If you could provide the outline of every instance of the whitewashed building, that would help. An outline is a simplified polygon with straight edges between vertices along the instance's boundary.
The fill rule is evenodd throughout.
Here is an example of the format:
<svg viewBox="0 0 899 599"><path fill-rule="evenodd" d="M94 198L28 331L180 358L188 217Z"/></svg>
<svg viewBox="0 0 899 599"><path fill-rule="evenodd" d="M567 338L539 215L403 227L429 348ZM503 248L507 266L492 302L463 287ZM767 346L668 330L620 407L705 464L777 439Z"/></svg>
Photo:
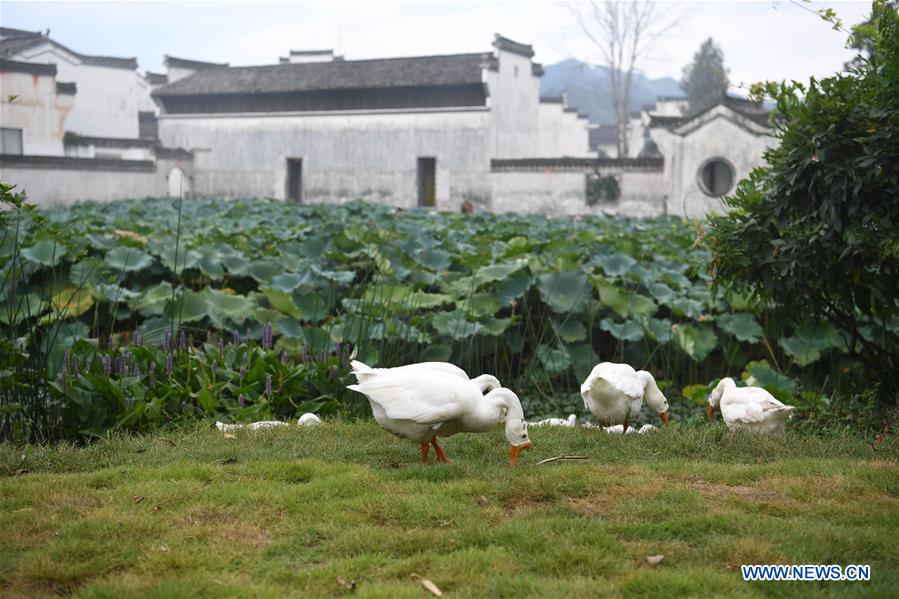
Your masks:
<svg viewBox="0 0 899 599"><path fill-rule="evenodd" d="M152 92L161 107L159 133L161 142L194 152L194 191L200 194L229 197L260 195L310 202L361 199L408 207L418 205L457 210L466 202L489 209L491 196L491 159L567 154L586 156L588 151L586 123L557 103L541 103L539 96L540 65L532 61L533 48L496 35L492 52L350 61L320 51L310 54L292 52L290 58L270 66L205 68Z"/></svg>
<svg viewBox="0 0 899 599"><path fill-rule="evenodd" d="M150 96L150 86L138 72L136 59L81 54L62 45L43 33L0 27L0 58L8 61L56 65L58 81L76 84L77 94L73 108L67 115L64 127L65 131L84 136L135 139L139 137L139 111L155 112L156 108Z"/></svg>
<svg viewBox="0 0 899 599"><path fill-rule="evenodd" d="M692 218L701 218L710 212L724 213L727 209L721 198L733 192L737 182L762 163L764 151L777 144L769 112L761 105L739 98L725 97L715 105L695 115L689 116L677 115L673 111L651 115L650 134L664 160L665 213Z"/></svg>
<svg viewBox="0 0 899 599"><path fill-rule="evenodd" d="M156 107L150 95L151 83L137 72L137 59L85 55L59 44L45 33L0 27L0 134L0 178L26 191L31 200L43 206L68 203L84 199L104 200L151 195L165 195L173 178L190 172L192 156L182 150L160 147L155 133Z"/></svg>

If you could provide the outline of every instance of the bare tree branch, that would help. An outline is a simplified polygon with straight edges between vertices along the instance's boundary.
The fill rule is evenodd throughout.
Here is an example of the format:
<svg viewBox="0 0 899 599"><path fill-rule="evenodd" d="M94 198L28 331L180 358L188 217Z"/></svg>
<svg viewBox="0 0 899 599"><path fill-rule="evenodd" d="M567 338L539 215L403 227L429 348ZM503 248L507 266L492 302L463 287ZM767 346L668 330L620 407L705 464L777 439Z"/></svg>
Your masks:
<svg viewBox="0 0 899 599"><path fill-rule="evenodd" d="M651 0L614 0L598 1L585 2L568 4L568 10L585 36L598 51L603 60L603 67L608 73L612 94L612 102L617 125L617 148L619 157L629 156L628 138L630 98L633 86L634 73L640 71L644 60L650 55L658 41L670 33L678 23L670 4L663 7Z"/></svg>

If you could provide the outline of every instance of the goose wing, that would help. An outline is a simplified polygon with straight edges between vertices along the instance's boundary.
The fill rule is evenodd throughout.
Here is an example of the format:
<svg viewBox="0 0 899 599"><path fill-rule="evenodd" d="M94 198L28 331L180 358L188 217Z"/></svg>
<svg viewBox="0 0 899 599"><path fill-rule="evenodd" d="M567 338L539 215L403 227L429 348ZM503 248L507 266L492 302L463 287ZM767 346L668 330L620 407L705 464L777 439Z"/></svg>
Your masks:
<svg viewBox="0 0 899 599"><path fill-rule="evenodd" d="M784 404L775 398L767 390L756 387L747 387L738 389L728 394L727 404L728 419L735 422L750 423L764 422L774 412L785 410L792 411L793 407Z"/></svg>
<svg viewBox="0 0 899 599"><path fill-rule="evenodd" d="M597 364L581 387L582 396L586 395L601 385L607 385L622 394L634 399L642 398L645 390L645 384L636 377L636 371L627 364L605 363Z"/></svg>
<svg viewBox="0 0 899 599"><path fill-rule="evenodd" d="M435 424L461 418L470 407L472 392L475 398L482 398L479 389L468 381L456 376L443 373L406 371L393 373L385 372L348 387L367 396L369 400L379 405L388 417L395 420L409 420L422 424Z"/></svg>

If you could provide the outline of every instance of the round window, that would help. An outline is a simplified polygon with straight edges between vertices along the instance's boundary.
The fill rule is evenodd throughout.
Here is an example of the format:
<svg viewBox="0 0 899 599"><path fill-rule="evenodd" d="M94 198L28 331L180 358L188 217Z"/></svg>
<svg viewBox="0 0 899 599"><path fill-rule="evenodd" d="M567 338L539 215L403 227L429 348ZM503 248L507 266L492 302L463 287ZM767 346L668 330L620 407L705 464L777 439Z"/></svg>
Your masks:
<svg viewBox="0 0 899 599"><path fill-rule="evenodd" d="M719 158L714 158L707 161L701 166L697 175L699 187L705 194L714 197L720 197L726 195L733 187L735 179L735 172L733 166L726 160Z"/></svg>

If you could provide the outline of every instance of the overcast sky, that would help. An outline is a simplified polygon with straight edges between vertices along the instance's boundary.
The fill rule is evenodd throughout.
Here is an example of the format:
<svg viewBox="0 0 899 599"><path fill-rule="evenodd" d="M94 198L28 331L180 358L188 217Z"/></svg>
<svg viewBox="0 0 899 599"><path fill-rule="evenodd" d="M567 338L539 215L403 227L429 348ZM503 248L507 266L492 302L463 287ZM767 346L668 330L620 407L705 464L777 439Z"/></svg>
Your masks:
<svg viewBox="0 0 899 599"><path fill-rule="evenodd" d="M4 0L0 4L0 22L3 26L34 30L51 29L51 38L82 53L138 58L140 70L162 71L163 54L238 65L272 64L289 50L333 48L348 59L489 51L494 32L534 46L537 61L550 64L569 57L595 62L600 57L580 32L564 2L338 2L20 2ZM774 79L804 79L837 71L852 54L844 48L846 34L834 31L819 18L786 0L751 2L722 1L665 3L661 8L679 13L678 26L660 45L644 69L650 77L671 76L677 78L704 38L711 36L722 46L732 83ZM833 7L847 25L861 21L870 9L870 2L813 2L804 4L814 10Z"/></svg>

